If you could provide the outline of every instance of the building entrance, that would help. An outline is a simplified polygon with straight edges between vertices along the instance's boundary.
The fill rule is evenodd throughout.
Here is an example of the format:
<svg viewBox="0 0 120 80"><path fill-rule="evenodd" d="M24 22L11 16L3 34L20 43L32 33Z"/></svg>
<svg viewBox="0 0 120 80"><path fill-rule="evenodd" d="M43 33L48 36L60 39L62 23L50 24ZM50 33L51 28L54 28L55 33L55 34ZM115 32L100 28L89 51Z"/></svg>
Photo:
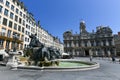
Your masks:
<svg viewBox="0 0 120 80"><path fill-rule="evenodd" d="M3 55L0 55L0 61L3 61Z"/></svg>
<svg viewBox="0 0 120 80"><path fill-rule="evenodd" d="M89 56L89 50L85 50L85 56Z"/></svg>

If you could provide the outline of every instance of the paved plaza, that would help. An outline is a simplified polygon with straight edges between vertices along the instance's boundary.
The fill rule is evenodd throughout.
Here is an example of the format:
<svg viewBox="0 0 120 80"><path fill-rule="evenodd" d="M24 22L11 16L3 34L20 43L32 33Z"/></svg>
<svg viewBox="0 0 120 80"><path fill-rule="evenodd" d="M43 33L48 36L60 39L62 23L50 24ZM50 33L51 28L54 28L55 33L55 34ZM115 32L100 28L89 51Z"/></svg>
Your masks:
<svg viewBox="0 0 120 80"><path fill-rule="evenodd" d="M98 69L86 71L81 71L65 72L60 72L52 71L54 72L47 71L43 71L27 70L8 70L6 67L0 66L0 80L120 80L120 65L117 61L117 63L113 63L107 59L101 60L103 59L98 60L100 59L94 59L92 60L98 62L102 65L99 66L102 66ZM90 60L86 58L82 58L83 61L83 59L86 60Z"/></svg>

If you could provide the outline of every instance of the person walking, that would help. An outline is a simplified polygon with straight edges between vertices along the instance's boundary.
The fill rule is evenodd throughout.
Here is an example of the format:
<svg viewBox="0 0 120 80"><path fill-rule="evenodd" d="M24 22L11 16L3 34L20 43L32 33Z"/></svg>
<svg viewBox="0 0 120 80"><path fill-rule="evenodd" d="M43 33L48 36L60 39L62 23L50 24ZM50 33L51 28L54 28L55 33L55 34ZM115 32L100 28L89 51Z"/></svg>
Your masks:
<svg viewBox="0 0 120 80"><path fill-rule="evenodd" d="M112 56L112 62L115 63L115 57Z"/></svg>
<svg viewBox="0 0 120 80"><path fill-rule="evenodd" d="M90 55L90 61L92 61L92 55Z"/></svg>

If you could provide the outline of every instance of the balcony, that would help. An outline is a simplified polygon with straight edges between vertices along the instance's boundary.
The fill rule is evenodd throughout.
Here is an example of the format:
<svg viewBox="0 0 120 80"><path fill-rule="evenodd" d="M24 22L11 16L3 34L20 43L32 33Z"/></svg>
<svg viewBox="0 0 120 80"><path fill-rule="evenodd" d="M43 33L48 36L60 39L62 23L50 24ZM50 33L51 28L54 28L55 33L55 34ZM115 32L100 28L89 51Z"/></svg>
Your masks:
<svg viewBox="0 0 120 80"><path fill-rule="evenodd" d="M4 36L5 37L6 36L4 32L0 32L0 36Z"/></svg>
<svg viewBox="0 0 120 80"><path fill-rule="evenodd" d="M1 39L12 40L11 36L10 35L6 35L4 32L0 32L0 37Z"/></svg>
<svg viewBox="0 0 120 80"><path fill-rule="evenodd" d="M9 35L4 34L6 33L0 32L0 38L3 39L13 41L13 39L14 41L13 36ZM17 39L18 44L19 43L20 43L24 41L24 39L22 37L21 40L19 36Z"/></svg>

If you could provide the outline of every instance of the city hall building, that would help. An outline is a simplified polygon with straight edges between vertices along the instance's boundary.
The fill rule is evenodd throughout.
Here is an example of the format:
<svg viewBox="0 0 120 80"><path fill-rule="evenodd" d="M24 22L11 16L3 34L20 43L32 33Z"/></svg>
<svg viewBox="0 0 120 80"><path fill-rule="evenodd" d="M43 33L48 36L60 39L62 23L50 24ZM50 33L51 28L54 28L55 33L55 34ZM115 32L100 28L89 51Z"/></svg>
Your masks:
<svg viewBox="0 0 120 80"><path fill-rule="evenodd" d="M63 36L64 40L64 52L71 54L69 55L78 56L91 56L89 55L96 56L114 56L116 55L116 51L113 37L111 28L107 26L107 27L100 26L95 29L97 29L96 32L92 31L93 32L87 32L86 27L86 25L84 21L81 21L80 24L80 32L78 35L77 33L75 34L74 35L72 31L68 31L64 32Z"/></svg>

